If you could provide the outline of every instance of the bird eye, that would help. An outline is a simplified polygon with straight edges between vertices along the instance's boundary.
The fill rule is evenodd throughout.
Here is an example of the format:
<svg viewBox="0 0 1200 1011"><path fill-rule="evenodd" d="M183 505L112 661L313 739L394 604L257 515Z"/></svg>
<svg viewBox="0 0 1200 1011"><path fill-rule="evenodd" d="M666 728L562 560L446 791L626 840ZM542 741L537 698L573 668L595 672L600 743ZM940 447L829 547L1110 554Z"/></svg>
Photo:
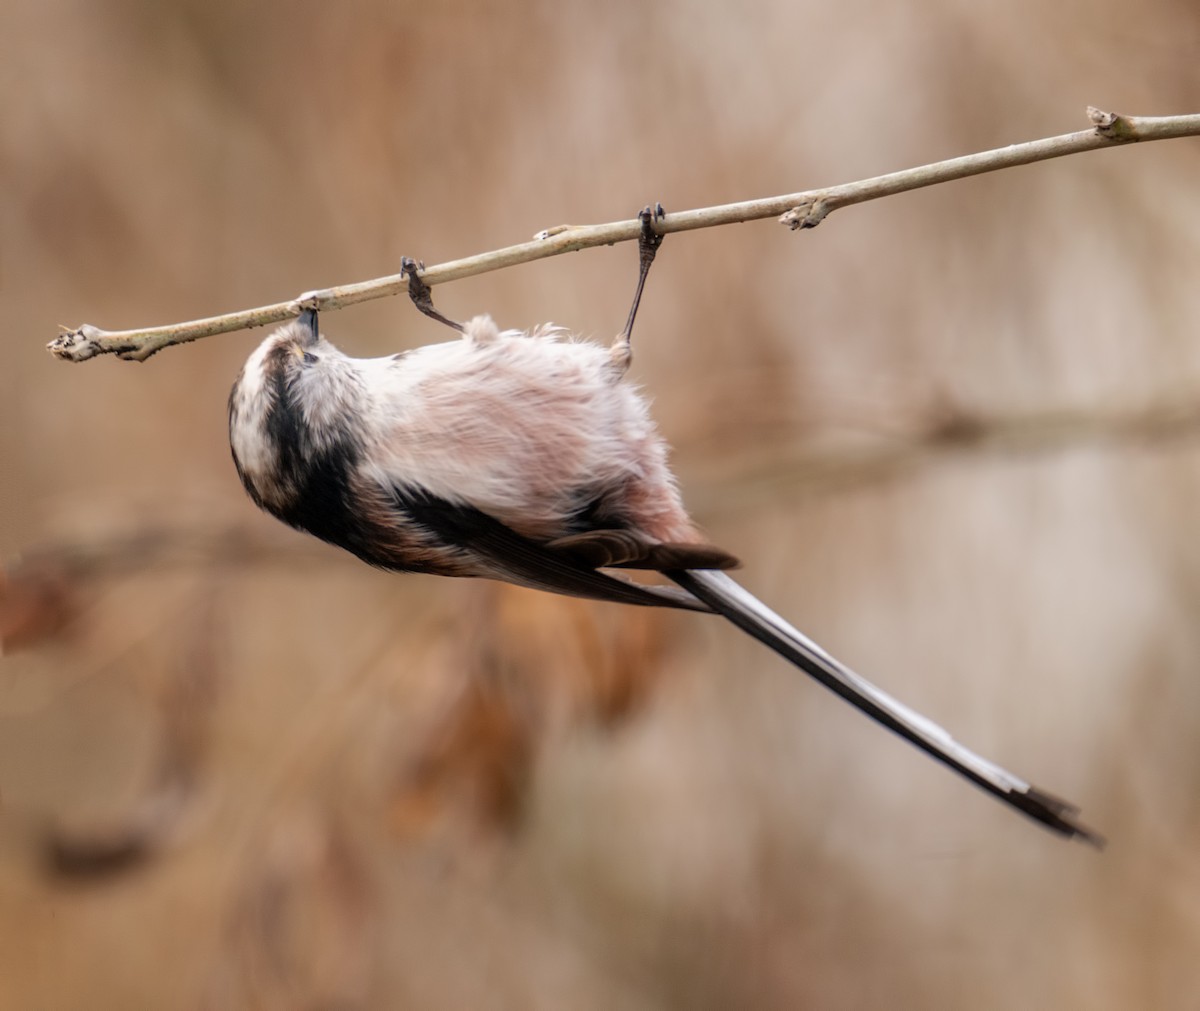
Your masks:
<svg viewBox="0 0 1200 1011"><path fill-rule="evenodd" d="M309 352L303 352L303 363L306 365L310 365L315 364L318 360L319 357Z"/></svg>

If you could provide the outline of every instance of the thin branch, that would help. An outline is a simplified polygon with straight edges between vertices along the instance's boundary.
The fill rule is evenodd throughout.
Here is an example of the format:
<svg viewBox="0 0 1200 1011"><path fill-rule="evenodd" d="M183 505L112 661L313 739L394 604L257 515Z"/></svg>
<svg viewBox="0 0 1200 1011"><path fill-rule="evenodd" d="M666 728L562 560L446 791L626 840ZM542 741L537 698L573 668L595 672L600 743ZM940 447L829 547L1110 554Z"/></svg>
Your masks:
<svg viewBox="0 0 1200 1011"><path fill-rule="evenodd" d="M781 196L671 213L656 222L656 229L662 234L776 217L791 229L816 227L834 209L966 177L1116 145L1200 135L1200 114L1163 117L1127 117L1088 108L1091 129L982 152L842 185ZM58 358L79 362L107 353L126 360L143 361L162 348L217 334L284 321L309 308L328 311L407 290L405 275L395 274L376 279L307 292L289 301L209 318L140 330L106 331L85 323L48 343L48 350ZM433 266L419 274L426 283L433 286L568 252L636 239L640 233L639 219L586 226L563 225L540 232L529 242Z"/></svg>

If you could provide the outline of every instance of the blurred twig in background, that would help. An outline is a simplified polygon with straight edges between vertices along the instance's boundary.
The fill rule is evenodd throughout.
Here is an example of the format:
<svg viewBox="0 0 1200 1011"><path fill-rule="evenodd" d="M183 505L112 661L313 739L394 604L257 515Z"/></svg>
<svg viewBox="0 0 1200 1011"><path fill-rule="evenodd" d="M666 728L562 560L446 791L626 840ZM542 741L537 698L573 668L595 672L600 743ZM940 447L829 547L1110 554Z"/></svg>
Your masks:
<svg viewBox="0 0 1200 1011"><path fill-rule="evenodd" d="M232 525L203 527L150 521L85 539L68 539L31 548L0 569L0 656L33 646L64 631L78 612L80 595L95 584L125 575L170 568L193 569L202 565L241 567L277 563L293 565L329 558L316 543Z"/></svg>
<svg viewBox="0 0 1200 1011"><path fill-rule="evenodd" d="M48 868L57 875L74 878L92 878L131 868L153 857L179 834L187 811L201 785L201 765L207 751L209 730L220 674L220 645L224 630L217 613L219 589L210 582L189 604L184 615L174 625L175 636L182 639L174 670L169 672L161 692L158 752L150 782L129 811L100 823L54 824L45 832L44 850Z"/></svg>
<svg viewBox="0 0 1200 1011"><path fill-rule="evenodd" d="M817 438L790 449L774 445L759 459L743 450L732 463L707 464L689 489L689 499L701 513L716 514L748 509L786 497L890 480L943 460L986 455L1023 455L1060 451L1087 444L1151 444L1200 434L1200 393L1188 395L1164 394L1160 399L1138 405L1104 404L988 416L945 402L904 427L895 424L886 431L858 429Z"/></svg>
<svg viewBox="0 0 1200 1011"><path fill-rule="evenodd" d="M262 1009L356 1009L367 1005L377 915L367 868L349 833L335 815L309 807L286 811L268 829L262 846L247 860L236 883L220 958L215 962L200 1006L204 1009L251 1007Z"/></svg>
<svg viewBox="0 0 1200 1011"><path fill-rule="evenodd" d="M554 727L593 723L609 729L640 707L661 673L665 639L663 625L650 610L622 609L614 623L604 622L610 609L597 609L585 601L484 583L464 624L470 631L461 644L454 666L462 671L461 683L416 754L403 763L392 801L393 827L405 838L424 832L453 812L482 831L514 831L520 826L535 764L543 744Z"/></svg>

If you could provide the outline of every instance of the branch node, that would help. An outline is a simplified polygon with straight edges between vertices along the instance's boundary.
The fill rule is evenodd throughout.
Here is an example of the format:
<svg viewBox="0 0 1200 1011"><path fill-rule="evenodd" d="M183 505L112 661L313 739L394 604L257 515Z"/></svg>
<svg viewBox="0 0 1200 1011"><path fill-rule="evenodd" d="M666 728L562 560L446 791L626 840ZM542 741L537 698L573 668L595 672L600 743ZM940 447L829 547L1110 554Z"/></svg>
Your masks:
<svg viewBox="0 0 1200 1011"><path fill-rule="evenodd" d="M297 317L303 312L309 310L321 313L325 306L333 297L333 292L328 289L318 289L301 293L292 301L291 305L294 309L294 313Z"/></svg>
<svg viewBox="0 0 1200 1011"><path fill-rule="evenodd" d="M825 198L816 197L805 201L785 213L778 219L779 223L786 225L790 230L807 229L816 228L834 208L833 204Z"/></svg>
<svg viewBox="0 0 1200 1011"><path fill-rule="evenodd" d="M87 323L72 330L66 330L46 345L51 354L60 359L73 362L82 362L106 352L96 338L103 337L103 332Z"/></svg>
<svg viewBox="0 0 1200 1011"><path fill-rule="evenodd" d="M568 224L561 224L541 230L534 234L533 239L536 241L543 241L571 230L576 226Z"/></svg>
<svg viewBox="0 0 1200 1011"><path fill-rule="evenodd" d="M108 349L121 360L128 361L142 362L146 360L158 351L171 344L170 340L165 341L161 338L153 338L140 345L133 342L123 345L113 345Z"/></svg>
<svg viewBox="0 0 1200 1011"><path fill-rule="evenodd" d="M1129 142L1137 139L1137 135L1133 125L1127 118L1119 114L1103 111L1095 107L1087 106L1087 114L1098 135L1115 142Z"/></svg>

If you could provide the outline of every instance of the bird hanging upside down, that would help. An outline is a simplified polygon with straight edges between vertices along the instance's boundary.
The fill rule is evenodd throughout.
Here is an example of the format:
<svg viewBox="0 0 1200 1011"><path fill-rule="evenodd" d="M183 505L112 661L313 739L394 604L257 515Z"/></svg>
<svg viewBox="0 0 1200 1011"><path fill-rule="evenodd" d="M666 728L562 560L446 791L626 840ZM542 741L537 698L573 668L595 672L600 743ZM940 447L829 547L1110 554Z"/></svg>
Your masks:
<svg viewBox="0 0 1200 1011"><path fill-rule="evenodd" d="M855 674L748 593L725 572L738 564L729 553L703 542L687 514L645 400L624 378L631 359L631 333L646 276L663 236L655 230L663 209L643 210L639 278L628 322L610 349L574 339L552 326L525 332L499 330L487 315L461 325L437 312L412 260L403 263L411 297L422 312L461 332L462 338L378 359L351 359L319 335L315 309L274 331L250 356L232 389L229 404L230 441L238 473L253 502L285 522L388 570L495 579L584 598L718 613L870 716L985 790L1056 832L1100 846L1102 838L1076 820L1077 808L1029 784L956 743L946 731ZM676 586L640 585L604 569L656 570Z"/></svg>

